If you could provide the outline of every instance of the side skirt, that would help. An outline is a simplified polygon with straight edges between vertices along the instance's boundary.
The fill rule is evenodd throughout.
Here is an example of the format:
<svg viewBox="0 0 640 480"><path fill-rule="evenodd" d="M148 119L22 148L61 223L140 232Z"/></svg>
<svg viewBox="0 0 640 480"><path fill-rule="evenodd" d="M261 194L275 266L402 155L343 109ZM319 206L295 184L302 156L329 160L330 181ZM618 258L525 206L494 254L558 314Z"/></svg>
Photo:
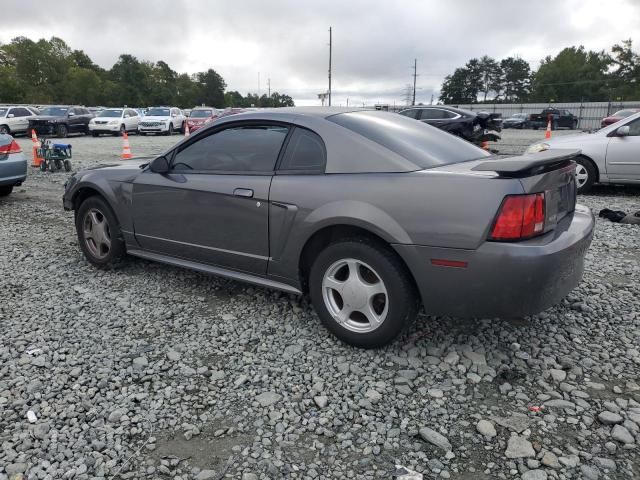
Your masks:
<svg viewBox="0 0 640 480"><path fill-rule="evenodd" d="M192 261L136 249L127 249L127 253L134 256L175 266L189 269L236 280L299 295L303 295L300 290L287 284L259 276L208 265Z"/></svg>

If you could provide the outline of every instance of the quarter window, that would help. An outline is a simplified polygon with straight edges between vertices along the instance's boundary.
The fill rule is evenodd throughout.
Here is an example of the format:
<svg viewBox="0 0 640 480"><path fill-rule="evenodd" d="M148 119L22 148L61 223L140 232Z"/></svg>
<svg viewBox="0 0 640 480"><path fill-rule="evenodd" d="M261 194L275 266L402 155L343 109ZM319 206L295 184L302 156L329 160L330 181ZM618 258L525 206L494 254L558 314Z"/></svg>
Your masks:
<svg viewBox="0 0 640 480"><path fill-rule="evenodd" d="M433 120L445 118L443 116L443 111L439 109L422 109L420 119L423 120Z"/></svg>
<svg viewBox="0 0 640 480"><path fill-rule="evenodd" d="M324 143L320 137L315 133L302 128L296 128L292 134L288 144L280 166L280 170L289 171L295 171L321 173L324 172L326 160L326 152Z"/></svg>
<svg viewBox="0 0 640 480"><path fill-rule="evenodd" d="M288 131L287 127L271 125L247 125L228 128L199 139L185 147L175 155L172 166L174 171L185 172L205 172L209 171L224 172L273 172L281 148Z"/></svg>
<svg viewBox="0 0 640 480"><path fill-rule="evenodd" d="M418 109L412 109L410 110L406 110L399 113L402 115L410 118L417 119L420 112L420 110Z"/></svg>

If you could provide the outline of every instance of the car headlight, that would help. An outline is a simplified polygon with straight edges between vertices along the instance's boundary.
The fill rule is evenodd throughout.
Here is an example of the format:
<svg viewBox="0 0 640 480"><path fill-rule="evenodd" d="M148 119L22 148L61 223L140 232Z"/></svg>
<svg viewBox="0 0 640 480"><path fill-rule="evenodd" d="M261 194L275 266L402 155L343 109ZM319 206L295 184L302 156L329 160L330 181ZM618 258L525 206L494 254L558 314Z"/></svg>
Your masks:
<svg viewBox="0 0 640 480"><path fill-rule="evenodd" d="M113 120L109 121L109 123L110 125L114 125L118 123L120 121L118 120Z"/></svg>
<svg viewBox="0 0 640 480"><path fill-rule="evenodd" d="M546 143L537 143L528 147L525 153L528 154L541 152L550 149L550 145Z"/></svg>

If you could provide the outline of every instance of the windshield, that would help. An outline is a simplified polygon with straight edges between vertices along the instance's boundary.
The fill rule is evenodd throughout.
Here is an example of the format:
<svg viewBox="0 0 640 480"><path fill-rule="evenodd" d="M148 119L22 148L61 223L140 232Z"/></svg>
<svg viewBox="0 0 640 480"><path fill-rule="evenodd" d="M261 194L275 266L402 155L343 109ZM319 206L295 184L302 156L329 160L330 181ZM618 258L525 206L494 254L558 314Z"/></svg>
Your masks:
<svg viewBox="0 0 640 480"><path fill-rule="evenodd" d="M191 118L205 118L213 116L213 111L211 110L193 110L190 115Z"/></svg>
<svg viewBox="0 0 640 480"><path fill-rule="evenodd" d="M362 111L333 115L327 119L383 146L389 150L405 158L421 168L428 168L478 159L490 156L489 153L464 140L456 138L450 134L431 126L397 114L375 111Z"/></svg>
<svg viewBox="0 0 640 480"><path fill-rule="evenodd" d="M98 115L98 117L121 117L122 115L122 110L102 110Z"/></svg>
<svg viewBox="0 0 640 480"><path fill-rule="evenodd" d="M612 115L614 117L627 117L639 112L632 110L622 110L617 112Z"/></svg>
<svg viewBox="0 0 640 480"><path fill-rule="evenodd" d="M147 112L145 116L170 116L170 109L166 108L152 108L147 111Z"/></svg>
<svg viewBox="0 0 640 480"><path fill-rule="evenodd" d="M41 109L40 114L44 116L65 116L69 109L68 107L46 107L46 108Z"/></svg>
<svg viewBox="0 0 640 480"><path fill-rule="evenodd" d="M8 110L9 109L4 109L0 108L0 117L4 117L6 114Z"/></svg>

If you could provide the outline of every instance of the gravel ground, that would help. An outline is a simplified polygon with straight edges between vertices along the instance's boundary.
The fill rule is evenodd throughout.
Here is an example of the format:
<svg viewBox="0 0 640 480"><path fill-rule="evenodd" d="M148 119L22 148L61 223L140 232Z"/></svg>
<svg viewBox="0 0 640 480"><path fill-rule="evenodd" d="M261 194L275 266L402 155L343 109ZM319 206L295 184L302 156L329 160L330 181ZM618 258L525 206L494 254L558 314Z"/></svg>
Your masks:
<svg viewBox="0 0 640 480"><path fill-rule="evenodd" d="M305 299L132 258L117 270L99 271L88 265L77 246L71 214L61 209L61 194L67 174L31 173L25 185L0 203L0 479L106 478L245 479L393 478L398 464L432 478L475 480L506 479L627 479L640 477L640 328L640 237L638 227L599 220L582 284L559 305L535 317L504 320L462 320L421 316L411 331L391 346L377 351L356 350L339 343L324 330ZM75 168L117 159L119 138L72 138ZM630 211L639 209L639 188L601 187L578 200L596 211L605 207ZM159 153L179 137L130 137L134 155ZM543 131L506 131L499 148L516 152L543 136ZM18 139L29 152L30 139Z"/></svg>

